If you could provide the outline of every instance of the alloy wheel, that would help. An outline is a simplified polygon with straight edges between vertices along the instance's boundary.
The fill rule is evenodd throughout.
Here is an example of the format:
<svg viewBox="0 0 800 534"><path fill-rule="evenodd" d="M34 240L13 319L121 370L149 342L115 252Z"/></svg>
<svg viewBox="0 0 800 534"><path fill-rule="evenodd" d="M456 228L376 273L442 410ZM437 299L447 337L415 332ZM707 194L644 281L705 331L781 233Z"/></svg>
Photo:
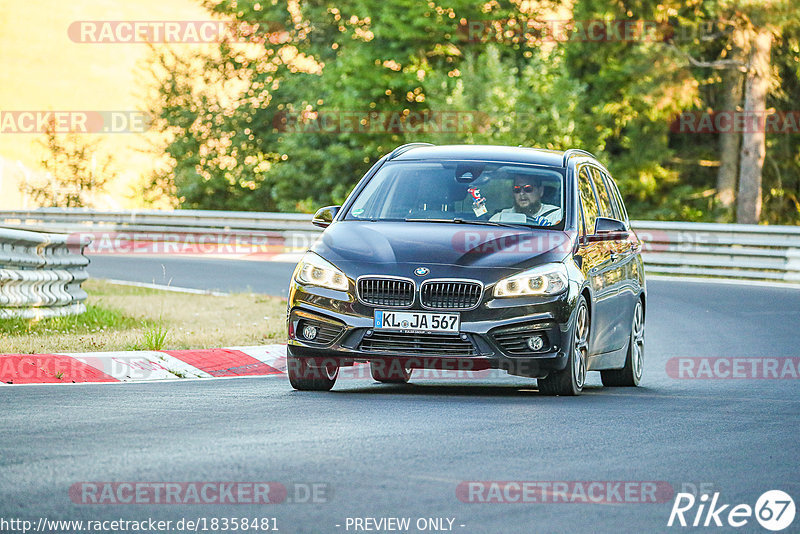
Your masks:
<svg viewBox="0 0 800 534"><path fill-rule="evenodd" d="M643 310L641 301L638 301L635 308L632 329L632 334L631 343L632 341L631 361L637 381L641 379L643 370L644 346L644 329Z"/></svg>
<svg viewBox="0 0 800 534"><path fill-rule="evenodd" d="M576 385L579 389L583 387L586 376L586 361L588 350L588 340L589 320L587 306L582 302L577 312L573 347L574 354L573 359L573 368Z"/></svg>

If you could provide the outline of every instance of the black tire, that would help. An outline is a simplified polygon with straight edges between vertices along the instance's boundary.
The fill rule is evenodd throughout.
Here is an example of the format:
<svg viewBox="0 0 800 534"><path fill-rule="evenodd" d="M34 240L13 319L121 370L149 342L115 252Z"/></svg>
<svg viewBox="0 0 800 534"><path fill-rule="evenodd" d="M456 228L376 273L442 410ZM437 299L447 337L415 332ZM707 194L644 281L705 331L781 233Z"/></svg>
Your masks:
<svg viewBox="0 0 800 534"><path fill-rule="evenodd" d="M585 298L581 296L576 308L575 321L571 333L572 338L567 365L562 371L551 371L547 377L538 379L539 392L546 395L553 395L576 396L581 394L586 378L586 360L588 353L588 339L590 328L590 318Z"/></svg>
<svg viewBox="0 0 800 534"><path fill-rule="evenodd" d="M373 379L381 383L400 384L408 383L412 370L406 367L404 363L398 360L387 361L385 360L375 360L370 362L370 369Z"/></svg>
<svg viewBox="0 0 800 534"><path fill-rule="evenodd" d="M622 369L601 371L601 377L603 385L609 387L634 387L639 385L643 372L644 348L644 312L641 300L637 300L632 321L629 343L625 365Z"/></svg>
<svg viewBox="0 0 800 534"><path fill-rule="evenodd" d="M291 386L296 390L309 391L329 391L334 385L338 376L339 368L339 364L335 359L329 358L322 359L314 358L302 358L290 355L287 355L287 372Z"/></svg>

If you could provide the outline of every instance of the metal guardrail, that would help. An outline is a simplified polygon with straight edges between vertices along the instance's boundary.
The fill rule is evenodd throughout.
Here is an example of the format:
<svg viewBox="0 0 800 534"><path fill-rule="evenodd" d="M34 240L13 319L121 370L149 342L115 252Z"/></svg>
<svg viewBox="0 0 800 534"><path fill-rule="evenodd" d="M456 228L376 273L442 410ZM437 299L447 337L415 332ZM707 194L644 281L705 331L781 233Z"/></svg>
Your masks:
<svg viewBox="0 0 800 534"><path fill-rule="evenodd" d="M35 210L0 210L0 222L5 225L32 227L46 231L67 232L83 231L100 228L114 230L165 232L175 231L194 232L206 232L210 230L249 231L285 231L289 230L312 231L319 230L310 224L312 216L308 214L218 211L212 210L181 210L105 211L76 208L43 208Z"/></svg>
<svg viewBox="0 0 800 534"><path fill-rule="evenodd" d="M80 287L88 276L85 268L90 261L82 253L87 242L69 243L67 235L42 233L0 227L0 318L16 317L29 318L51 317L78 314L86 310L84 302L88 294Z"/></svg>
<svg viewBox="0 0 800 534"><path fill-rule="evenodd" d="M643 256L647 271L653 273L780 281L796 283L800 282L800 227L704 223L645 221L632 221L638 236L645 242Z"/></svg>
<svg viewBox="0 0 800 534"><path fill-rule="evenodd" d="M74 234L91 234L97 248L104 249L113 232L123 239L134 238L142 242L150 241L181 242L185 239L199 241L212 235L223 236L245 244L242 248L266 248L273 250L279 242L287 253L305 252L323 230L310 224L312 215L299 213L240 212L205 210L178 210L106 211L77 208L41 208L36 210L0 210L0 225L50 232L66 232ZM208 251L211 247L202 247Z"/></svg>
<svg viewBox="0 0 800 534"><path fill-rule="evenodd" d="M678 275L800 282L800 227L649 221L631 221L636 233L645 243L643 253L648 273ZM273 232L275 236L283 238L287 251L295 251L312 242L321 230L310 224L311 215L290 213L229 212L204 210L148 211L102 211L79 209L46 208L32 211L0 211L0 223L19 227L72 232L99 231L206 233L213 232L229 235Z"/></svg>

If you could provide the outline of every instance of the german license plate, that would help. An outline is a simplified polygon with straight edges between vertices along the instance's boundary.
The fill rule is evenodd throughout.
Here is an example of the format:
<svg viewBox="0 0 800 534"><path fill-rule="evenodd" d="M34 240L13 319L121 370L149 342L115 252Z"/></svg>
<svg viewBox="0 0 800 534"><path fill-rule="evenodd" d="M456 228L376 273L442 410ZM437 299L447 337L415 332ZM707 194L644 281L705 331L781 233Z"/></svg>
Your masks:
<svg viewBox="0 0 800 534"><path fill-rule="evenodd" d="M416 332L459 333L460 325L460 314L449 314L386 310L376 310L374 317L374 329L379 330L390 330Z"/></svg>

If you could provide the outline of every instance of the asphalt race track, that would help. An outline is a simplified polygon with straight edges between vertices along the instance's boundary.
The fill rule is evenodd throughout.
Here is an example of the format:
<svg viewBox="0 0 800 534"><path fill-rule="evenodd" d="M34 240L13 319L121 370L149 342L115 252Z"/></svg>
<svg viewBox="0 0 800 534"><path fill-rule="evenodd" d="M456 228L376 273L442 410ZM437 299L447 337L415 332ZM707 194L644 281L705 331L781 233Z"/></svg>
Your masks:
<svg viewBox="0 0 800 534"><path fill-rule="evenodd" d="M254 292L287 297L288 283L295 265L288 263L241 260L192 258L185 257L167 258L140 256L132 260L126 256L92 256L88 271L91 277L130 281L186 288L230 292Z"/></svg>
<svg viewBox="0 0 800 534"><path fill-rule="evenodd" d="M451 531L462 533L676 532L690 529L667 527L674 495L655 504L630 498L604 504L573 502L485 503L463 502L457 488L466 481L651 481L668 484L675 492L696 487L719 493L719 504L754 504L764 491L778 489L800 498L800 379L673 379L667 372L667 360L678 357L734 357L763 358L800 356L796 340L800 318L800 290L650 279L648 285L645 374L641 388L603 388L593 372L583 397L540 397L533 380L511 377L421 379L417 370L409 386L378 385L369 379L340 379L332 393L294 392L283 377L102 385L0 387L0 518L87 520L164 520L228 518L276 518L280 533L364 532L354 528L356 518L410 518L413 533L420 517L453 519ZM293 265L264 262L183 259L95 258L90 275L205 289L246 290L282 295ZM287 501L276 504L74 504L69 495L71 485L86 482L279 482L288 489ZM752 516L744 527L692 529L707 532L766 532ZM317 499L306 497L310 484L318 484ZM800 532L799 517L784 532ZM697 506L685 517L693 521Z"/></svg>

